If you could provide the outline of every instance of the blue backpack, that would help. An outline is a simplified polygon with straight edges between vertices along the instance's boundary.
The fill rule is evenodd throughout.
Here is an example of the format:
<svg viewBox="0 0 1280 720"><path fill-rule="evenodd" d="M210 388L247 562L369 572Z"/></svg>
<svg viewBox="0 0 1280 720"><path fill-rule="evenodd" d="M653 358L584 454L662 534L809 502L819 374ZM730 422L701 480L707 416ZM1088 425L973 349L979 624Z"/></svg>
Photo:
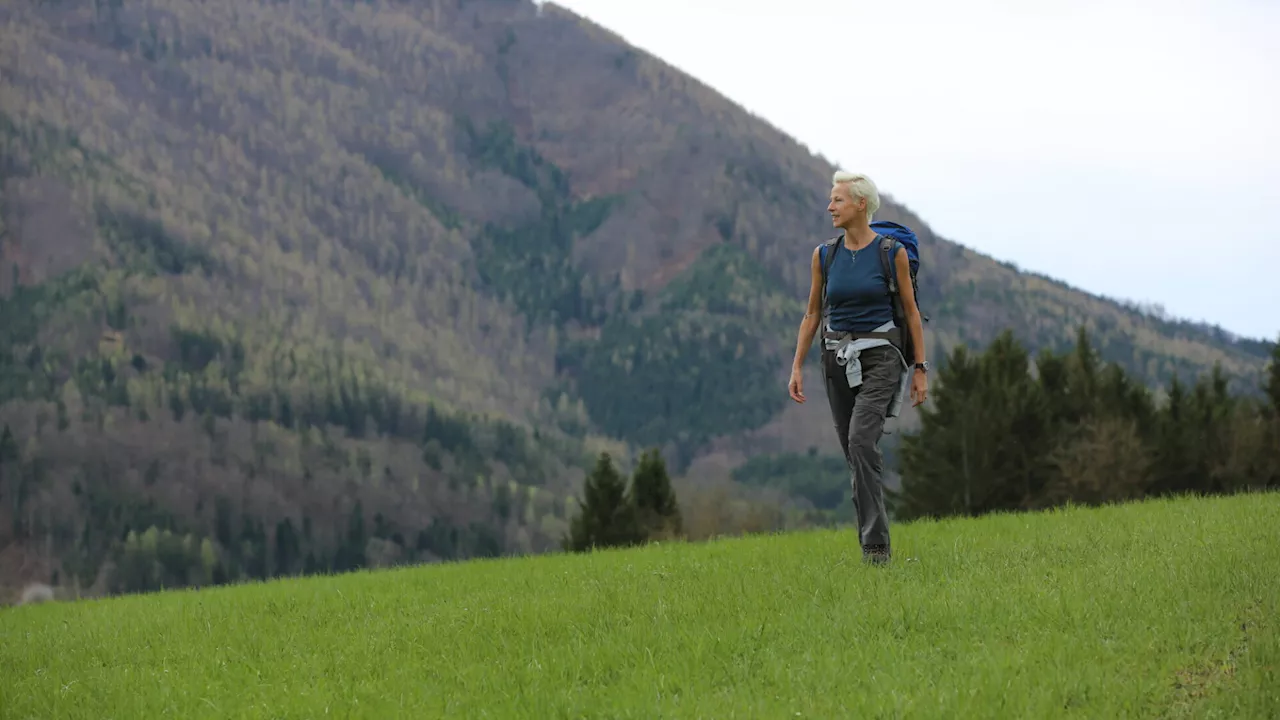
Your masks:
<svg viewBox="0 0 1280 720"><path fill-rule="evenodd" d="M905 314L898 289L898 283L891 256L895 243L901 243L906 250L909 262L909 270L914 296L919 307L917 275L920 263L917 237L910 228L892 221L875 221L869 226L877 232L880 239L880 256L883 272L888 284L888 289L892 302L894 322L901 331L901 349L910 364L913 354L911 334L906 327ZM822 272L823 325L830 312L826 295L826 285L830 266L835 254L832 250L838 242L842 242L844 236L840 235L825 241L819 250ZM921 318L926 322L930 319L921 311Z"/></svg>

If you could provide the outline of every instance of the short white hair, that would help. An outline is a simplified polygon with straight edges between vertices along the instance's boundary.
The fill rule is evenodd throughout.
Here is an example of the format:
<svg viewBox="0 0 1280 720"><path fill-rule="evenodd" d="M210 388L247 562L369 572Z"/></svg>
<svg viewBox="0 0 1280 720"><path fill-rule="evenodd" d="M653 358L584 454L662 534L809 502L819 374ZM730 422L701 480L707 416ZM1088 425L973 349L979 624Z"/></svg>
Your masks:
<svg viewBox="0 0 1280 720"><path fill-rule="evenodd" d="M865 174L842 171L837 171L833 174L832 181L833 185L845 185L852 198L865 198L867 205L867 215L868 223L872 221L875 212L879 209L880 203L878 190L874 182Z"/></svg>

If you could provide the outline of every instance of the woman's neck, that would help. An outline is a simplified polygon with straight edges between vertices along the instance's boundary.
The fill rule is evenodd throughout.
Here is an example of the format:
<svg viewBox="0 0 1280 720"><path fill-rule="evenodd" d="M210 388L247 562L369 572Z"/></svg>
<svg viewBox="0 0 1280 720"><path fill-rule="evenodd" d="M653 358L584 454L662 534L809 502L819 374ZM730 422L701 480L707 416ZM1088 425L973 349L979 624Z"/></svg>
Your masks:
<svg viewBox="0 0 1280 720"><path fill-rule="evenodd" d="M843 228L845 231L845 244L853 249L860 249L871 243L874 239L876 234L869 226L865 219L854 220L850 225Z"/></svg>

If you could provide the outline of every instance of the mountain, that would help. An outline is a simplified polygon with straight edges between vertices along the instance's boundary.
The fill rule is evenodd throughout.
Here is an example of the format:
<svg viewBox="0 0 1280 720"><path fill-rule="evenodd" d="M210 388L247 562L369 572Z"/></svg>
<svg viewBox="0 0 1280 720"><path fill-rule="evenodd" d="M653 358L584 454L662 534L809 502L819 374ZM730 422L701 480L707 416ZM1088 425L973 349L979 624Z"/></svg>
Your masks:
<svg viewBox="0 0 1280 720"><path fill-rule="evenodd" d="M159 552L153 527L186 539L175 547L227 577L557 548L583 474L603 449L626 464L638 448L659 445L693 491L743 465L801 456L825 468L834 444L824 403L790 404L785 387L813 246L833 233L823 210L832 164L697 81L558 6L517 0L333 1L63 0L0 6L0 183L0 420L13 439L0 463L0 578L39 571L103 589L128 552ZM1155 384L1220 366L1240 389L1257 386L1270 345L1152 315L1004 265L940 236L894 197L877 217L908 223L922 238L921 290L932 358L959 341L980 346L1008 327L1032 347L1064 347L1084 325L1103 354ZM762 515L758 503L743 523L792 522Z"/></svg>

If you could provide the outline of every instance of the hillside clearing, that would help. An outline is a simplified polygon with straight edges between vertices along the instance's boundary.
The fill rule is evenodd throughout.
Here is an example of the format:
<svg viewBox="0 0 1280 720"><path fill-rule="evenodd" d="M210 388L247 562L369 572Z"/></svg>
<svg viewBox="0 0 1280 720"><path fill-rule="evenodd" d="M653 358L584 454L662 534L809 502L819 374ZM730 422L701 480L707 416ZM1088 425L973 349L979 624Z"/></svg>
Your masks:
<svg viewBox="0 0 1280 720"><path fill-rule="evenodd" d="M1268 717L1280 712L1280 550L1280 493L1162 500L1099 508L898 525L894 566L864 567L850 531L820 531L577 555L527 557L8 609L0 613L0 680L2 717L456 717L1220 717Z"/></svg>

